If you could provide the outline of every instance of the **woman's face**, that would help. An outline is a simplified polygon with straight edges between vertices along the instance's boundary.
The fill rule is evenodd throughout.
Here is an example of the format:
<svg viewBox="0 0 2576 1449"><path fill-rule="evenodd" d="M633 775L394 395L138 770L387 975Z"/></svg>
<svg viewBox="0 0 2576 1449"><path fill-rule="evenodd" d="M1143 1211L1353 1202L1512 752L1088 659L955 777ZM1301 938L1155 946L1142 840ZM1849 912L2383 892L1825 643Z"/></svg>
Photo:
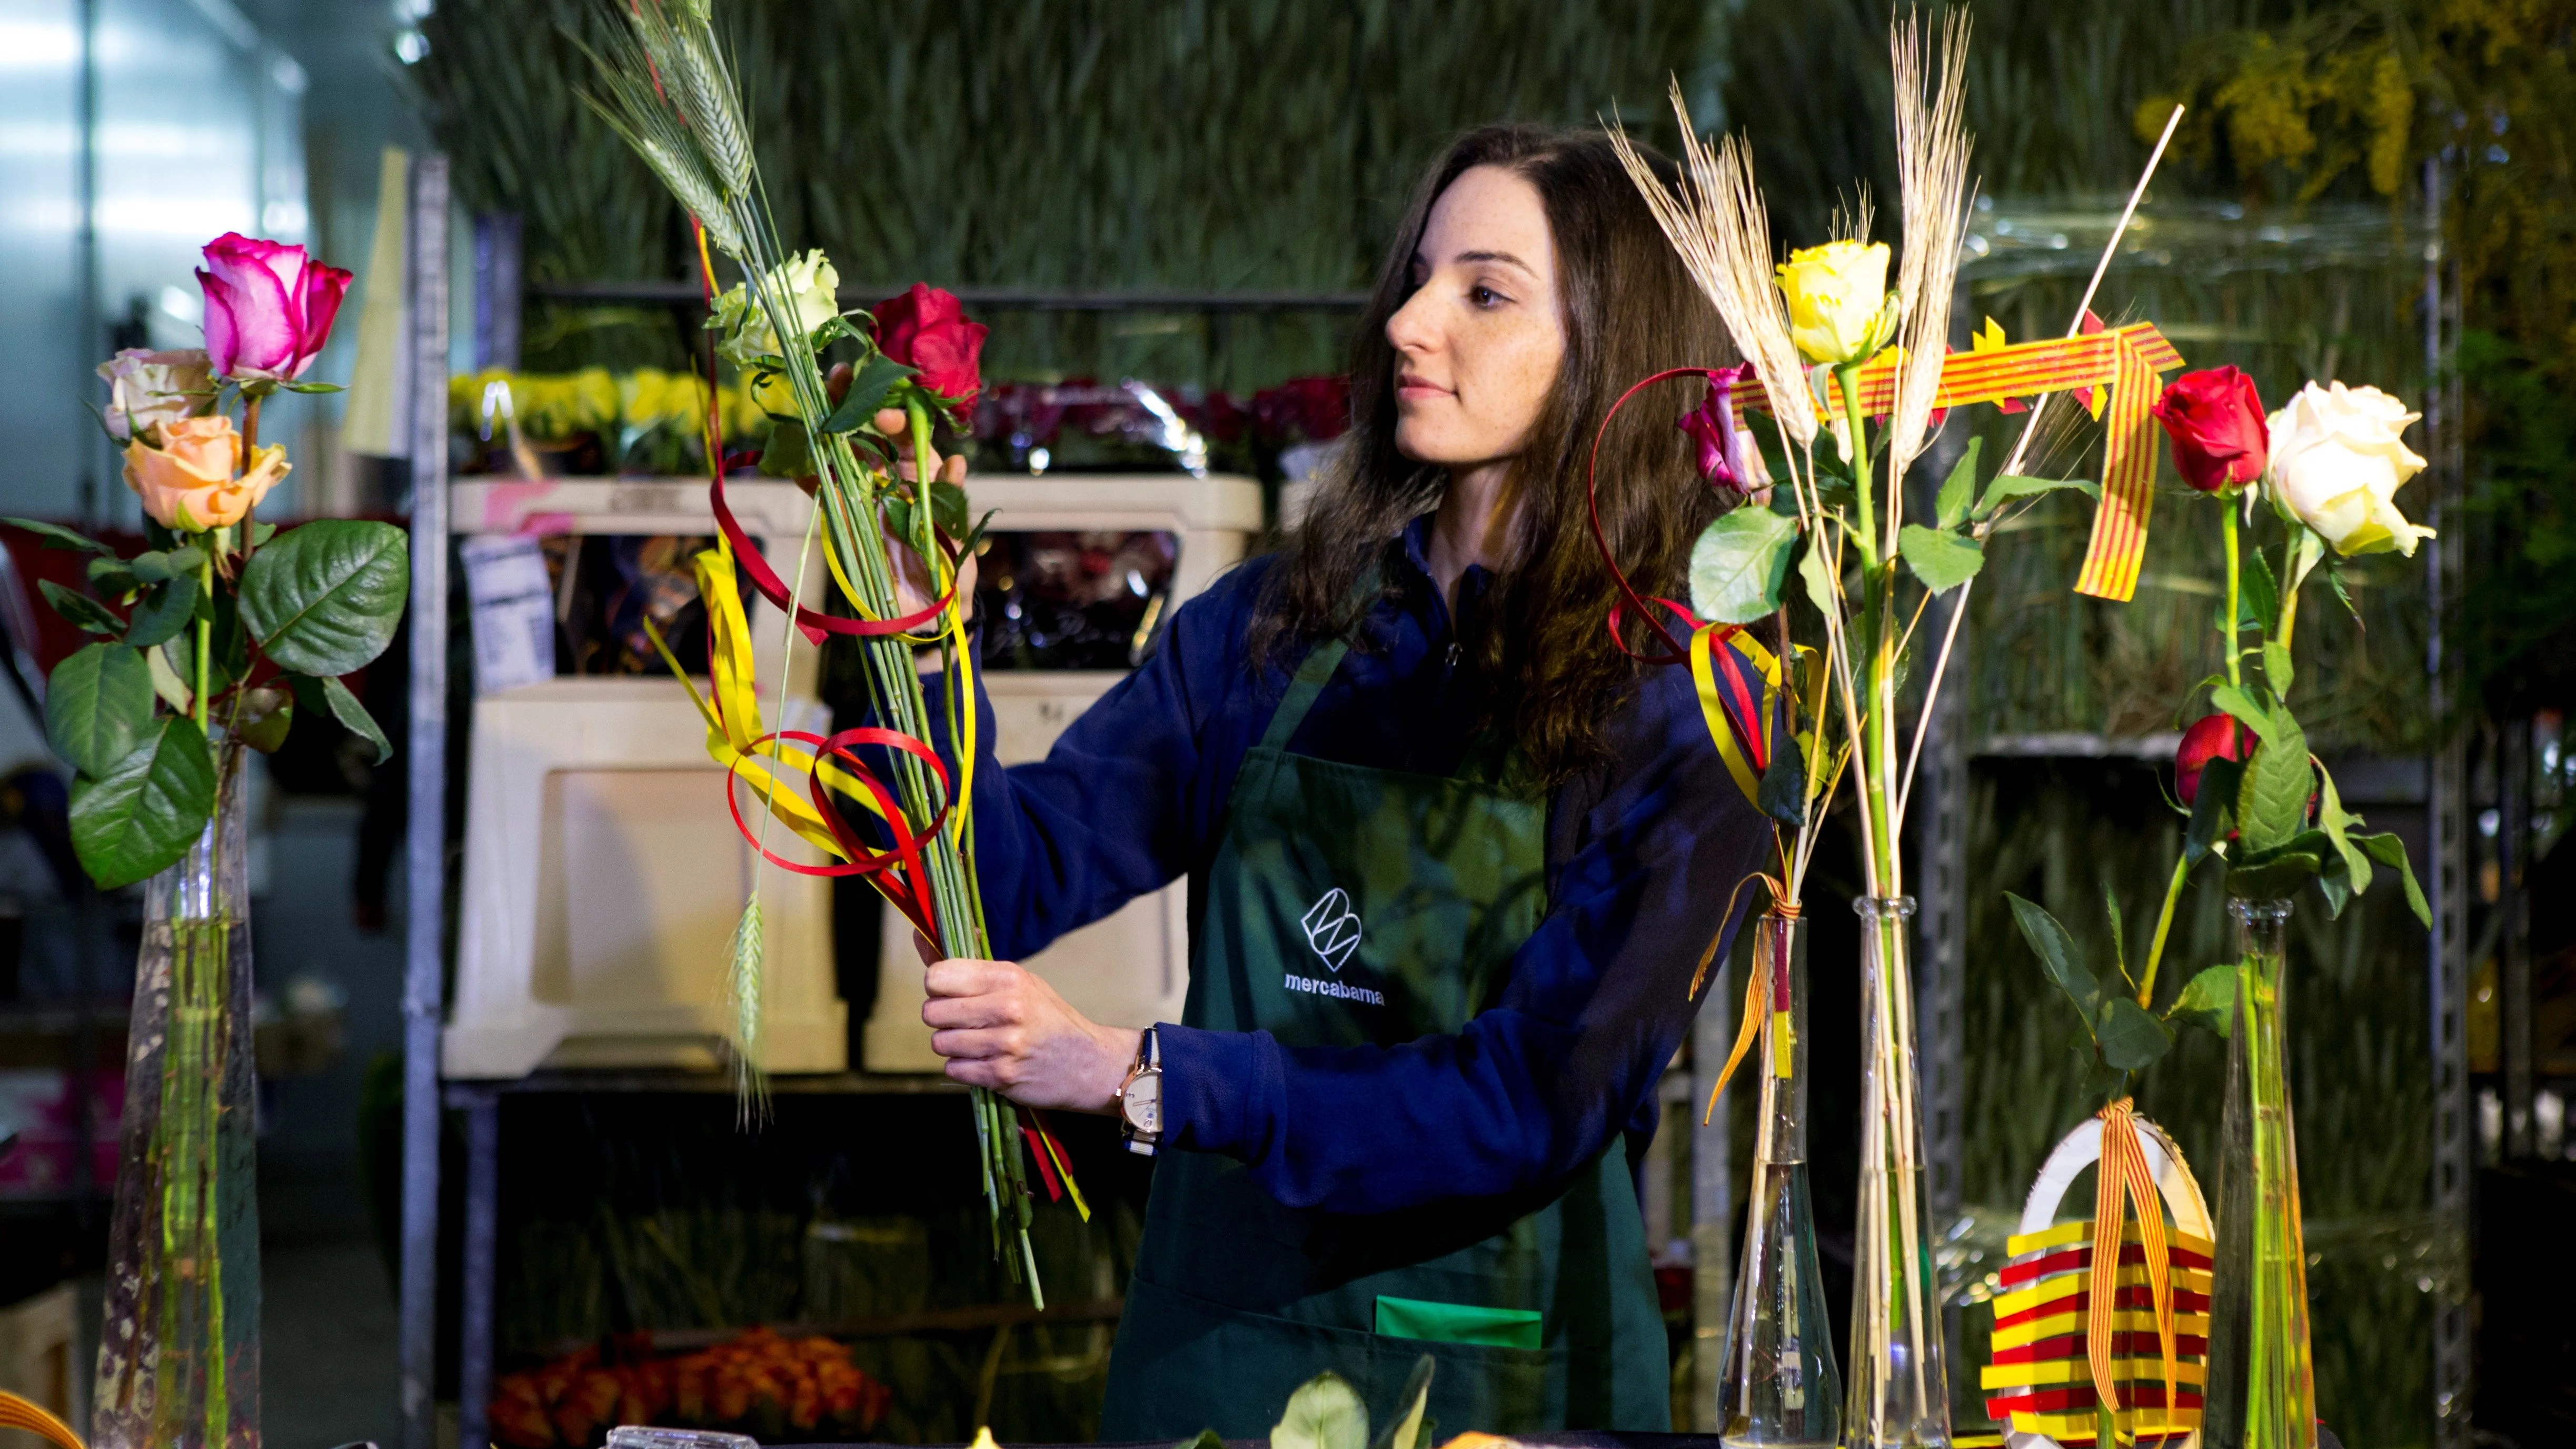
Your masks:
<svg viewBox="0 0 2576 1449"><path fill-rule="evenodd" d="M1407 459L1457 469L1506 460L1519 454L1554 385L1565 350L1551 231L1536 186L1513 171L1488 164L1463 171L1436 199L1410 266L1414 292L1385 327L1396 352L1397 448Z"/></svg>

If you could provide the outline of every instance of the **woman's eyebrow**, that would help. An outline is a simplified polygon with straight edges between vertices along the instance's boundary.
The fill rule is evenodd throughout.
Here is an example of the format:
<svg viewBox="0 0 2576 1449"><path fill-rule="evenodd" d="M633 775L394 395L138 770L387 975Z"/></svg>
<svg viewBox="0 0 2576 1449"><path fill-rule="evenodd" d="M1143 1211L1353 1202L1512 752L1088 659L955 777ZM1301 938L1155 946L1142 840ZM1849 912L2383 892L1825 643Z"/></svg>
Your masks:
<svg viewBox="0 0 2576 1449"><path fill-rule="evenodd" d="M1468 263L1498 263L1515 267L1534 278L1538 275L1534 268L1511 253L1492 250L1472 250L1459 253L1452 259L1457 262Z"/></svg>

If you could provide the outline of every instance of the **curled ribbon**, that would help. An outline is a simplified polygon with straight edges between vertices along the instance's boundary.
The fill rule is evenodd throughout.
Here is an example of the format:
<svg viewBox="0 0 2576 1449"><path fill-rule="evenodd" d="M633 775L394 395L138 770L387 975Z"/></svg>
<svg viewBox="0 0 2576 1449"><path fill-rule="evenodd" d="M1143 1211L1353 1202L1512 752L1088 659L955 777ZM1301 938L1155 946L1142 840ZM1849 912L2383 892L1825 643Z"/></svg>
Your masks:
<svg viewBox="0 0 2576 1449"><path fill-rule="evenodd" d="M19 1429L38 1435L65 1449L86 1449L81 1440L68 1424L41 1406L16 1394L0 1389L0 1429Z"/></svg>
<svg viewBox="0 0 2576 1449"><path fill-rule="evenodd" d="M2093 1231L2086 1341L2088 1364L2099 1406L2116 1415L2123 1412L2113 1378L2114 1313L2118 1265L2123 1244L2125 1204L2135 1204L2153 1311L2161 1347L2165 1413L2170 1419L2177 1403L2176 1328L2169 1255L2160 1199L2134 1121L2132 1099L2123 1097L2100 1110L2101 1141Z"/></svg>

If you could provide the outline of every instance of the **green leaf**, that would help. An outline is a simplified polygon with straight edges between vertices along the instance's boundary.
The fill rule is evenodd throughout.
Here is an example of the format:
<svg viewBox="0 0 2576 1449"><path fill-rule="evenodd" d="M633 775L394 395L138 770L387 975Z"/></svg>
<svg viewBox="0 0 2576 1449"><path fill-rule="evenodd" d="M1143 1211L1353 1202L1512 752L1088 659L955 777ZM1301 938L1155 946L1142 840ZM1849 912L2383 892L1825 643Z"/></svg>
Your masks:
<svg viewBox="0 0 2576 1449"><path fill-rule="evenodd" d="M1372 1449L1428 1449L1423 1434L1428 1391L1436 1363L1431 1355L1423 1354L1418 1360L1397 1403L1397 1416L1373 1443Z"/></svg>
<svg viewBox="0 0 2576 1449"><path fill-rule="evenodd" d="M2131 1073L2146 1067L2169 1051L2173 1043L2169 1030L2152 1015L2126 996L2114 995L2107 1000L2095 1034L2105 1063L2118 1070Z"/></svg>
<svg viewBox="0 0 2576 1449"><path fill-rule="evenodd" d="M1936 499L1936 524L1942 530L1954 529L1967 520L1974 499L1976 467L1981 454L1982 438L1971 437L1967 443L1959 459L1939 489Z"/></svg>
<svg viewBox="0 0 2576 1449"><path fill-rule="evenodd" d="M1808 785L1804 756L1793 740L1775 737L1772 756L1757 786L1758 806L1767 816L1794 828L1802 826L1806 819L1806 797Z"/></svg>
<svg viewBox="0 0 2576 1449"><path fill-rule="evenodd" d="M917 375L917 369L896 362L882 353L873 353L856 369L849 391L823 424L821 431L827 434L849 433L870 422L876 412L885 405L888 395L907 378Z"/></svg>
<svg viewBox="0 0 2576 1449"><path fill-rule="evenodd" d="M98 556L91 559L87 566L86 575L94 589L103 597L120 600L139 589L143 583L125 562L112 556Z"/></svg>
<svg viewBox="0 0 2576 1449"><path fill-rule="evenodd" d="M292 724L293 705L292 696L287 689L272 685L245 691L238 701L238 710L232 725L244 743L264 754L272 754L285 743Z"/></svg>
<svg viewBox="0 0 2576 1449"><path fill-rule="evenodd" d="M0 522L44 536L49 548L74 549L113 556L110 547L64 526L44 521L18 517L0 517Z"/></svg>
<svg viewBox="0 0 2576 1449"><path fill-rule="evenodd" d="M2402 840L2392 832L2353 837L2353 843L2381 865L2399 871L2409 906L2420 923L2429 928L2431 924L2429 906L2413 871Z"/></svg>
<svg viewBox="0 0 2576 1449"><path fill-rule="evenodd" d="M2205 762L2196 790L2191 816L2185 835L2186 861L2193 867L2208 856L2233 825L2233 809L2240 789L2243 766L2237 761L2215 756Z"/></svg>
<svg viewBox="0 0 2576 1449"><path fill-rule="evenodd" d="M2372 882L2373 875L2367 855L2351 840L2350 832L2364 825L2364 820L2344 810L2330 773L2319 766L2316 771L2318 800L2317 825L2339 858L2349 881L2349 888L2353 894L2364 893Z"/></svg>
<svg viewBox="0 0 2576 1449"><path fill-rule="evenodd" d="M2357 631L2366 634L2366 622L2358 611L2357 605L2348 590L2344 576L2345 570L2337 563L2330 560L2328 570L2328 583L2336 598L2340 601L2355 624Z"/></svg>
<svg viewBox="0 0 2576 1449"><path fill-rule="evenodd" d="M2300 886L2320 872L2321 859L2318 855L2299 852L2285 852L2265 858L2262 862L2236 866L2228 871L2224 887L2229 895L2256 901L2284 899L2294 894Z"/></svg>
<svg viewBox="0 0 2576 1449"><path fill-rule="evenodd" d="M117 637L124 633L124 624L104 605L89 597L65 588L54 580L39 580L40 590L59 615L83 631Z"/></svg>
<svg viewBox="0 0 2576 1449"><path fill-rule="evenodd" d="M2167 1013L2168 1019L2178 1019L2200 1026L2222 1038L2230 1036L2237 994L2237 965L2211 965L2193 976Z"/></svg>
<svg viewBox="0 0 2576 1449"><path fill-rule="evenodd" d="M196 686L194 639L193 632L182 632L155 651L165 657L174 676L185 690L193 691ZM222 694L233 682L234 676L223 666L220 649L211 654L212 663L207 676L206 687L210 700Z"/></svg>
<svg viewBox="0 0 2576 1449"><path fill-rule="evenodd" d="M186 715L161 716L139 745L102 778L76 780L70 804L70 829L75 852L101 890L114 889L149 877L179 860L202 832L213 810L216 793L215 764L204 737Z"/></svg>
<svg viewBox="0 0 2576 1449"><path fill-rule="evenodd" d="M1778 610L1792 551L1799 534L1797 522L1766 509L1738 507L1709 524L1693 547L1689 568L1690 597L1694 611L1719 623L1746 624L1761 620Z"/></svg>
<svg viewBox="0 0 2576 1449"><path fill-rule="evenodd" d="M2072 489L2096 498L2100 496L2100 486L2095 482L2079 479L2057 480L2015 475L1998 475L1988 486L1975 507L1974 516L1981 519L1991 515L2002 503L2013 497L2032 496L2058 490Z"/></svg>
<svg viewBox="0 0 2576 1449"><path fill-rule="evenodd" d="M265 546L278 533L277 525L267 522L253 522L249 532L249 542L254 549Z"/></svg>
<svg viewBox="0 0 2576 1449"><path fill-rule="evenodd" d="M206 562L205 552L194 545L170 551L151 551L138 555L127 564L135 577L144 584L156 584L178 577L188 577L193 580Z"/></svg>
<svg viewBox="0 0 2576 1449"><path fill-rule="evenodd" d="M801 421L790 418L774 420L759 461L759 471L767 476L793 479L813 475L816 471L809 434Z"/></svg>
<svg viewBox="0 0 2576 1449"><path fill-rule="evenodd" d="M2304 735L2282 715L2274 717L2274 731L2263 738L2247 763L2236 804L2238 828L2248 851L2259 856L2283 846L2305 826L2309 798L2314 792L2314 775Z"/></svg>
<svg viewBox="0 0 2576 1449"><path fill-rule="evenodd" d="M48 679L45 704L47 739L57 753L84 776L103 777L138 746L152 725L154 693L148 668L139 650L119 644L100 643L84 646L57 665Z"/></svg>
<svg viewBox="0 0 2576 1449"><path fill-rule="evenodd" d="M2266 558L2258 549L2243 549L2239 581L2239 627L2268 633L2274 630L2279 604L2277 585Z"/></svg>
<svg viewBox="0 0 2576 1449"><path fill-rule="evenodd" d="M157 696L179 714L192 714L192 685L183 681L171 662L167 646L145 650L144 655L152 684Z"/></svg>
<svg viewBox="0 0 2576 1449"><path fill-rule="evenodd" d="M1345 1380L1328 1371L1307 1381L1291 1394L1281 1419L1270 1433L1270 1449L1366 1449L1368 1438L1368 1414L1358 1394Z"/></svg>
<svg viewBox="0 0 2576 1449"><path fill-rule="evenodd" d="M2295 594L2326 551L2322 537L2306 526L2300 524L2294 531L2295 545L2291 561L2290 575L2284 597Z"/></svg>
<svg viewBox="0 0 2576 1449"><path fill-rule="evenodd" d="M1831 577L1827 557L1828 547L1821 531L1810 537L1802 551L1798 564L1798 572L1811 604L1820 611L1835 609Z"/></svg>
<svg viewBox="0 0 2576 1449"><path fill-rule="evenodd" d="M138 648L148 649L175 637L194 617L198 600L198 582L193 576L181 575L146 590L131 611L125 641Z"/></svg>
<svg viewBox="0 0 2576 1449"><path fill-rule="evenodd" d="M2275 700L2286 700L2295 680L2295 671L2289 648L2276 641L2267 641L2261 649L2265 678Z"/></svg>
<svg viewBox="0 0 2576 1449"><path fill-rule="evenodd" d="M1175 1445L1173 1449L1226 1449L1225 1441L1213 1428L1201 1429L1198 1435Z"/></svg>
<svg viewBox="0 0 2576 1449"><path fill-rule="evenodd" d="M2073 941L2058 920L2043 907L2011 892L2004 892L2020 930L2052 980L2070 997L2090 1032L2102 1018L2106 995L2095 975L2078 961Z"/></svg>
<svg viewBox="0 0 2576 1449"><path fill-rule="evenodd" d="M381 763L391 755L392 749L384 733L365 706L339 678L326 676L318 681L323 701L334 718L353 733L370 743L375 751L373 763Z"/></svg>
<svg viewBox="0 0 2576 1449"><path fill-rule="evenodd" d="M239 582L240 617L267 657L284 669L320 676L344 675L372 661L389 644L406 601L409 584L408 540L402 529L376 522L325 519L305 523L253 555Z"/></svg>
<svg viewBox="0 0 2576 1449"><path fill-rule="evenodd" d="M339 385L325 382L309 382L295 381L282 384L284 390L301 394L328 394L340 392L344 389Z"/></svg>
<svg viewBox="0 0 2576 1449"><path fill-rule="evenodd" d="M1976 540L1955 533L1906 524L1899 532L1899 550L1911 570L1935 594L1958 586L1976 575L1983 563L1982 545Z"/></svg>
<svg viewBox="0 0 2576 1449"><path fill-rule="evenodd" d="M2122 980L2134 986L2135 981L2126 964L2124 930L2122 915L2116 894L2107 883L2103 889L2104 899L2115 963Z"/></svg>
<svg viewBox="0 0 2576 1449"><path fill-rule="evenodd" d="M2232 716L2254 733L2258 739L2266 737L2273 732L2273 713L2245 689L2235 685L2220 685L2211 691L2211 705Z"/></svg>

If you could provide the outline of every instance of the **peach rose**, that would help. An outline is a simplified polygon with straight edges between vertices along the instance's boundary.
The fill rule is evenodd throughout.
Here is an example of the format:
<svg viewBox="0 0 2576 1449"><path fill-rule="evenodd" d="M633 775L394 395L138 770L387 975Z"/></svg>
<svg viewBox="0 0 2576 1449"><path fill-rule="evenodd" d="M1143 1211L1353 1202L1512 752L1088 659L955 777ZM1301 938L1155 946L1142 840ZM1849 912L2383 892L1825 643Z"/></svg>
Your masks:
<svg viewBox="0 0 2576 1449"><path fill-rule="evenodd" d="M217 415L163 424L161 430L164 446L156 448L138 437L127 446L124 477L151 516L166 527L183 532L200 532L239 523L289 470L282 445L257 448L249 468L236 476L242 441L229 417Z"/></svg>

